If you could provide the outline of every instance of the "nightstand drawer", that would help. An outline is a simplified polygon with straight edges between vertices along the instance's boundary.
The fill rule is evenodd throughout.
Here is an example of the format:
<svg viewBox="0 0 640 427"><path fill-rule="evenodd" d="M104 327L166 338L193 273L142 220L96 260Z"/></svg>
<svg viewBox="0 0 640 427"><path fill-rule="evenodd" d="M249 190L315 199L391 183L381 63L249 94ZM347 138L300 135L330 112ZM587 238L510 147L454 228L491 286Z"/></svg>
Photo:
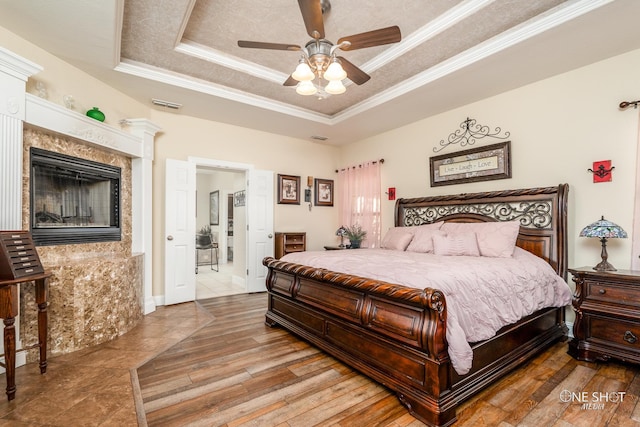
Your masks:
<svg viewBox="0 0 640 427"><path fill-rule="evenodd" d="M305 239L305 235L303 234L288 234L284 236L285 242L285 244L288 245L297 244L301 245L303 244Z"/></svg>
<svg viewBox="0 0 640 427"><path fill-rule="evenodd" d="M597 341L603 343L607 343L624 347L631 349L640 349L640 323L596 316L588 316L588 320L590 335L587 339L589 341Z"/></svg>
<svg viewBox="0 0 640 427"><path fill-rule="evenodd" d="M585 299L596 301L606 302L618 305L623 305L636 307L640 308L640 289L634 286L624 285L598 281L585 280Z"/></svg>

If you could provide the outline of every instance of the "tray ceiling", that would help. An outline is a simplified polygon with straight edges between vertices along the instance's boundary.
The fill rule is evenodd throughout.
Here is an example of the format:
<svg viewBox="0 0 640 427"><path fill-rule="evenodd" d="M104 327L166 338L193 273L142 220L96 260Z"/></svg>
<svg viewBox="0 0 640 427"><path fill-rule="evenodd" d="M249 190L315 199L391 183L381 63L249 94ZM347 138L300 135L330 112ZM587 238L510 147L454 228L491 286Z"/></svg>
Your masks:
<svg viewBox="0 0 640 427"><path fill-rule="evenodd" d="M328 145L346 143L388 130L531 82L640 47L640 32L633 18L640 13L640 2L629 0L606 1L518 0L404 0L400 2L332 0L330 9L324 16L325 38L335 43L341 37L398 24L403 37L400 43L339 53L372 76L364 85L347 84L347 93L325 97L297 95L295 88L282 85L297 64L300 52L238 48L237 40L246 40L305 45L309 38L296 0L247 1L159 0L114 0L101 2L29 0L17 1L1 0L0 5L0 25L152 107L152 97L183 105L173 112L307 139L312 135L326 136Z"/></svg>

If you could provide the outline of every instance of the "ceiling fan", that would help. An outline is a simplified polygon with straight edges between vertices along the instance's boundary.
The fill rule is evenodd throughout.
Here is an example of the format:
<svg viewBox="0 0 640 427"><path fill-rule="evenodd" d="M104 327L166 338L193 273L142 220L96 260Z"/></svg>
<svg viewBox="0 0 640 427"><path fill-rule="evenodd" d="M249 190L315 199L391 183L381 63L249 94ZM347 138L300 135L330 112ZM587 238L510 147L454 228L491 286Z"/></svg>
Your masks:
<svg viewBox="0 0 640 427"><path fill-rule="evenodd" d="M328 0L298 0L299 5L307 32L313 39L307 42L304 48L298 45L239 40L238 47L246 48L298 51L302 51L302 56L296 69L282 85L287 86L296 86L297 93L304 95L314 95L319 89L331 94L337 94L344 93L346 89L341 81L347 78L360 86L370 79L369 75L343 57L336 55L336 50L348 51L399 42L402 38L398 25L339 38L336 45L325 38L323 13L329 10L331 6ZM326 79L329 83L323 88L319 87L320 79ZM313 81L318 78L318 84L314 86Z"/></svg>

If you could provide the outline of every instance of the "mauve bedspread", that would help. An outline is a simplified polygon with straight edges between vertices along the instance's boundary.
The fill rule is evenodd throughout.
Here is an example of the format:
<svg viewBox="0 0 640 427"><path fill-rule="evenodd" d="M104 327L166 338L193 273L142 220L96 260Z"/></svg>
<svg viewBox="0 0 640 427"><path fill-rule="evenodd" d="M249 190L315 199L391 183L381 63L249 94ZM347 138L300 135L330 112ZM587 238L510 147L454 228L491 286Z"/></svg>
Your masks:
<svg viewBox="0 0 640 427"><path fill-rule="evenodd" d="M441 290L445 295L447 302L447 329L446 333L452 365L458 374L463 375L470 370L472 362L472 351L469 344L490 338L503 326L513 323L537 310L547 307L562 307L571 303L571 291L566 282L556 274L548 263L532 254L517 247L511 258L502 258L459 256L439 256L431 254L379 249L368 249L333 251L312 251L293 253L284 256L281 260L418 288L431 288Z"/></svg>

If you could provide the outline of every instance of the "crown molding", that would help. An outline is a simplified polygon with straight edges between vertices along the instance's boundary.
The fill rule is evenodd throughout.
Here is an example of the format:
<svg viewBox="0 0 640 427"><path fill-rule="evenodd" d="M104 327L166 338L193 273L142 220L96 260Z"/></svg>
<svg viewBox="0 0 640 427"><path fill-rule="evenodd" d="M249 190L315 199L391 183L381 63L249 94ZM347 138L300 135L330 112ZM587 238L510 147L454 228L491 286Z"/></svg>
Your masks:
<svg viewBox="0 0 640 427"><path fill-rule="evenodd" d="M171 73L165 70L148 66L148 65L132 61L126 60L118 65L114 70L143 78L184 88L230 100L273 111L326 125L330 125L332 120L329 116L321 114L308 110L248 93L243 91L232 89L221 85L215 84L176 73Z"/></svg>

